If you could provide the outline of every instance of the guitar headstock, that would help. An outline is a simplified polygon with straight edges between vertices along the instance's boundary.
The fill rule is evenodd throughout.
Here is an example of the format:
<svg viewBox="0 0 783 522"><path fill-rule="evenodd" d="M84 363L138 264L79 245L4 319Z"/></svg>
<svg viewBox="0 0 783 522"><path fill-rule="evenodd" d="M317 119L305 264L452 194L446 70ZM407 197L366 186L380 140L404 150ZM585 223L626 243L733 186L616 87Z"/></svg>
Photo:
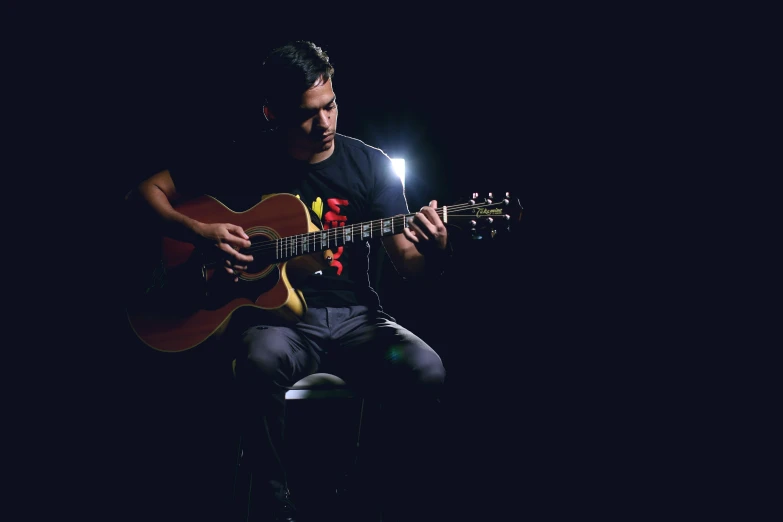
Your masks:
<svg viewBox="0 0 783 522"><path fill-rule="evenodd" d="M441 217L445 217L446 226L455 227L470 233L471 239L478 239L493 238L500 234L509 232L513 226L521 220L522 208L518 199L511 196L509 192L505 192L502 197L496 198L492 192L483 197L474 192L469 200L446 207Z"/></svg>

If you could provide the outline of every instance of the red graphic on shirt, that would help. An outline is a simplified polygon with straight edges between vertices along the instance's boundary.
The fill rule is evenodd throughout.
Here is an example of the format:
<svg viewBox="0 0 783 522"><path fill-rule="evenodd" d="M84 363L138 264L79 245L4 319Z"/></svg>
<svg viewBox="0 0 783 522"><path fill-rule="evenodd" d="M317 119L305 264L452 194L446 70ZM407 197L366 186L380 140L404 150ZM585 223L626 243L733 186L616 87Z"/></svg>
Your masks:
<svg viewBox="0 0 783 522"><path fill-rule="evenodd" d="M323 228L327 229L344 226L347 222L347 217L340 214L342 210L341 208L349 205L348 201L344 199L334 198L327 198L327 204L330 210L325 213L323 220ZM336 267L338 276L341 274L343 267L342 263L338 260L341 256L343 252L343 246L339 246L337 251L333 252L332 266Z"/></svg>

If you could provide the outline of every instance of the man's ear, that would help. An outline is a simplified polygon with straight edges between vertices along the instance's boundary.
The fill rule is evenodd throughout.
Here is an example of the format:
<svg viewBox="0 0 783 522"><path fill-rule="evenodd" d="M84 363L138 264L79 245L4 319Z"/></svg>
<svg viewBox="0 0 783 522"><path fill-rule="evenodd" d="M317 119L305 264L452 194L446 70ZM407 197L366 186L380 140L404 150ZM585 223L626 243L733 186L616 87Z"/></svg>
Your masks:
<svg viewBox="0 0 783 522"><path fill-rule="evenodd" d="M266 120L271 123L275 120L275 116L266 104L263 107L263 113Z"/></svg>

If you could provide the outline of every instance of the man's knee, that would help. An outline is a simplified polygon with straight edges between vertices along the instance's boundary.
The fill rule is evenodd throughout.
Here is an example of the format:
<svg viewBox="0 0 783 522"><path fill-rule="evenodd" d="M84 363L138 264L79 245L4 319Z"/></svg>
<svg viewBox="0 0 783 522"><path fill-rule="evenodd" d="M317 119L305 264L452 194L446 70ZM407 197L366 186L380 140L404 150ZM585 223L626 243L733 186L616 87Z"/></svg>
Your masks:
<svg viewBox="0 0 783 522"><path fill-rule="evenodd" d="M445 368L439 356L433 352L432 356L426 358L425 362L419 366L419 368L417 372L419 383L428 387L438 387L444 384L446 372Z"/></svg>
<svg viewBox="0 0 783 522"><path fill-rule="evenodd" d="M279 378L280 370L286 370L290 364L289 358L290 342L287 336L275 329L262 326L256 326L243 333L242 340L246 355L246 366L252 373L272 381Z"/></svg>

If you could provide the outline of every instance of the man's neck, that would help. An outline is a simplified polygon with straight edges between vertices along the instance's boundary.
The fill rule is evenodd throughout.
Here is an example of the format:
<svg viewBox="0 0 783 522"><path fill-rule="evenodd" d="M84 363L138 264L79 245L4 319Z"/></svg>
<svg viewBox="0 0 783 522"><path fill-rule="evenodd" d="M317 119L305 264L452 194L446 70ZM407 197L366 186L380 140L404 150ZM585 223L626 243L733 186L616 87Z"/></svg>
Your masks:
<svg viewBox="0 0 783 522"><path fill-rule="evenodd" d="M288 147L288 154L294 159L312 164L320 163L331 157L334 151L334 146L333 144L326 150L314 153L311 151L304 151L295 147Z"/></svg>
<svg viewBox="0 0 783 522"><path fill-rule="evenodd" d="M334 150L334 146L332 146L325 151L320 152L313 155L308 160L310 164L314 164L319 163L329 158L333 154Z"/></svg>

